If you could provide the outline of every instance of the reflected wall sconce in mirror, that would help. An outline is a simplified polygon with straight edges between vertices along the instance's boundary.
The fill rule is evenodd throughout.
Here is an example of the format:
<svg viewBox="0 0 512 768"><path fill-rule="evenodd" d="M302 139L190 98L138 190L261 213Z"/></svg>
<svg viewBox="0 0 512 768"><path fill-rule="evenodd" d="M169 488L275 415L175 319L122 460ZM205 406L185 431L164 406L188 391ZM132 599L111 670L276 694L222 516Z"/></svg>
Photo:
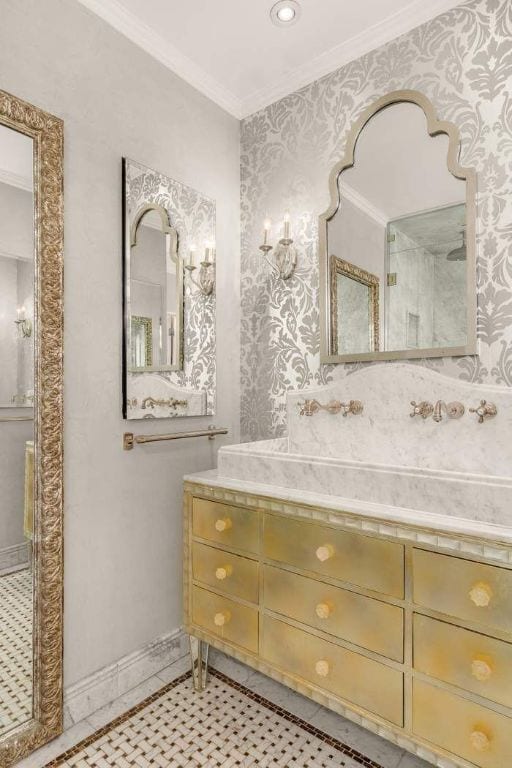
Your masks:
<svg viewBox="0 0 512 768"><path fill-rule="evenodd" d="M189 253L189 263L184 265L191 281L199 290L202 295L208 296L213 293L215 285L215 265L216 251L214 243L207 241L205 244L204 259L200 263L198 279L193 275L197 267L194 263L195 259L196 247L194 244L190 246Z"/></svg>
<svg viewBox="0 0 512 768"><path fill-rule="evenodd" d="M290 217L288 212L284 215L283 228L283 236L278 242L276 248L268 243L269 234L271 229L271 221L267 218L264 222L264 239L263 243L259 248L263 253L265 259L277 276L284 280L289 279L293 274L295 270L297 262L297 251L293 244L293 240L290 235ZM268 258L268 254L274 250L273 261Z"/></svg>
<svg viewBox="0 0 512 768"><path fill-rule="evenodd" d="M26 310L24 306L17 309L17 319L13 322L15 323L22 338L29 338L32 336L32 332L33 328L31 320L26 317Z"/></svg>

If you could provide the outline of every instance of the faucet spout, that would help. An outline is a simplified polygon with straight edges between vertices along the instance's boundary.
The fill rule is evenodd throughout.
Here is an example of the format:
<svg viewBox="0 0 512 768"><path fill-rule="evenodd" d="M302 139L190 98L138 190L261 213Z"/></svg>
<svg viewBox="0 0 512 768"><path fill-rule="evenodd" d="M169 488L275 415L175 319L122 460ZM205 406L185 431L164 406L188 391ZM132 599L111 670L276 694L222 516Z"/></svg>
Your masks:
<svg viewBox="0 0 512 768"><path fill-rule="evenodd" d="M432 417L434 421L438 423L442 421L443 415L442 417L442 413L443 407L446 411L446 405L442 400L438 400L435 404Z"/></svg>

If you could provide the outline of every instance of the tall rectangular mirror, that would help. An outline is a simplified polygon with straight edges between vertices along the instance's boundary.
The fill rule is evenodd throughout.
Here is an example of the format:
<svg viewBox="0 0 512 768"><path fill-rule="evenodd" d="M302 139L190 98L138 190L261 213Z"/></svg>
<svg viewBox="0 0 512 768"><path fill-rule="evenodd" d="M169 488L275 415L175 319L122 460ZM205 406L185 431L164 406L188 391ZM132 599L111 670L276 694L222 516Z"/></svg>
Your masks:
<svg viewBox="0 0 512 768"><path fill-rule="evenodd" d="M123 414L126 419L156 418L213 415L215 408L215 203L189 187L126 158L123 162L124 226L124 393Z"/></svg>
<svg viewBox="0 0 512 768"><path fill-rule="evenodd" d="M8 766L60 732L62 725L62 233L62 121L0 91L0 661L0 765Z"/></svg>

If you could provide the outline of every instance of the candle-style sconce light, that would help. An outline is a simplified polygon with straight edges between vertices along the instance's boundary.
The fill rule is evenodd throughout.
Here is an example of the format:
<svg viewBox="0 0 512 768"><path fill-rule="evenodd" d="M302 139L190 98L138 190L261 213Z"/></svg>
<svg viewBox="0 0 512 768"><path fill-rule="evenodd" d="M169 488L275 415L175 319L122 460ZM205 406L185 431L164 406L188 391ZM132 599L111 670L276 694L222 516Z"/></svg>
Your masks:
<svg viewBox="0 0 512 768"><path fill-rule="evenodd" d="M204 258L200 263L197 279L194 273L198 268L195 264L196 245L191 245L189 251L189 260L184 266L188 273L190 280L199 290L202 295L208 296L213 293L215 286L215 265L216 253L215 244L209 241L205 242Z"/></svg>
<svg viewBox="0 0 512 768"><path fill-rule="evenodd" d="M268 218L264 222L264 239L263 243L259 248L263 253L265 259L272 269L281 279L286 280L292 276L295 270L297 262L297 251L293 244L293 240L290 233L290 217L288 212L284 215L283 228L283 236L275 247L269 244L268 240L271 227L271 222ZM268 257L269 252L274 250L272 262Z"/></svg>
<svg viewBox="0 0 512 768"><path fill-rule="evenodd" d="M26 317L26 310L24 306L17 309L17 318L14 322L17 326L19 332L23 338L30 338L32 334L32 324L31 320Z"/></svg>

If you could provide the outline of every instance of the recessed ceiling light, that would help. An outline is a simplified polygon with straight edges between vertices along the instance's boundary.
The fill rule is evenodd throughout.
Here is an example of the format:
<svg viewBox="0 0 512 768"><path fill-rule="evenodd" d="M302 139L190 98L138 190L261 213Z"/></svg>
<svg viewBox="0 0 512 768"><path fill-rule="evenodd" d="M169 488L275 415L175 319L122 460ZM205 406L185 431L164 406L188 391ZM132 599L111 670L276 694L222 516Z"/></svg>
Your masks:
<svg viewBox="0 0 512 768"><path fill-rule="evenodd" d="M300 16L300 12L301 10L299 4L294 0L281 0L275 4L270 11L271 20L278 26L290 26L297 21Z"/></svg>

